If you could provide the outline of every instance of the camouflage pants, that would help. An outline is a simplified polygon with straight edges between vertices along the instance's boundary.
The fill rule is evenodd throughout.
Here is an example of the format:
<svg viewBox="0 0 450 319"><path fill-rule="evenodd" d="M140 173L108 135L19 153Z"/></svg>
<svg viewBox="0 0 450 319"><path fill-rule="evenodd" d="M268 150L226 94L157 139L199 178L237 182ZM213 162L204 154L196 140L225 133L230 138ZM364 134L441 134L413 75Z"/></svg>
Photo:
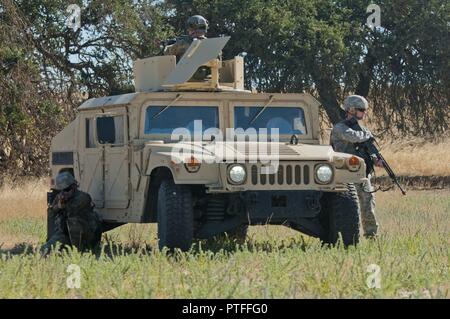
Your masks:
<svg viewBox="0 0 450 319"><path fill-rule="evenodd" d="M56 245L58 243L61 245L60 248L71 244L69 236L68 236L66 228L64 224L64 221L61 215L57 215L55 218L54 223L54 233L49 239L41 248L41 254L44 255L48 254Z"/></svg>
<svg viewBox="0 0 450 319"><path fill-rule="evenodd" d="M374 191L370 181L370 177L369 175L367 182L362 184L355 184L355 185L359 199L361 215L361 222L364 234L364 236L368 237L376 235L378 230L379 225L376 218L375 209L375 193L370 193L367 191Z"/></svg>
<svg viewBox="0 0 450 319"><path fill-rule="evenodd" d="M57 231L50 238L41 248L41 252L42 254L46 254L50 252L52 248L54 248L58 242L61 246L59 247L63 247L71 244L70 239L67 235L62 232Z"/></svg>
<svg viewBox="0 0 450 319"><path fill-rule="evenodd" d="M55 220L55 232L42 247L41 250L42 254L46 254L50 252L52 248L58 243L63 247L72 245L76 247L79 251L83 251L94 248L100 242L101 232L92 231L85 220L74 218L68 218L67 220L63 220L61 216L57 216Z"/></svg>

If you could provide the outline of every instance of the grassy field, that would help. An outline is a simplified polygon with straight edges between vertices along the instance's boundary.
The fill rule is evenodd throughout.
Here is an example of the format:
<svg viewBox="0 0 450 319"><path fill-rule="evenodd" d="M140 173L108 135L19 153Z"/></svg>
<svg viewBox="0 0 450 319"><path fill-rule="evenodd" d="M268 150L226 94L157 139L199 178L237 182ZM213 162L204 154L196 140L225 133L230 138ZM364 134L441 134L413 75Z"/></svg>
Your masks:
<svg viewBox="0 0 450 319"><path fill-rule="evenodd" d="M157 249L155 225L127 225L109 232L103 239L103 250L96 254L83 254L73 251L43 259L33 252L45 240L45 186L40 182L31 182L17 190L3 188L0 193L0 298L105 298L265 298L385 298L450 298L449 262L450 258L450 191L410 192L407 197L401 197L398 192L378 193L377 210L382 228L382 236L376 241L363 240L357 248L323 248L317 240L280 226L251 226L249 237L245 245L237 246L231 241L198 243L187 253L180 253L170 257ZM79 265L81 270L81 288L69 289L65 283L70 275L66 268L71 264ZM368 268L372 263L379 266L380 288L368 288L367 281L370 275Z"/></svg>

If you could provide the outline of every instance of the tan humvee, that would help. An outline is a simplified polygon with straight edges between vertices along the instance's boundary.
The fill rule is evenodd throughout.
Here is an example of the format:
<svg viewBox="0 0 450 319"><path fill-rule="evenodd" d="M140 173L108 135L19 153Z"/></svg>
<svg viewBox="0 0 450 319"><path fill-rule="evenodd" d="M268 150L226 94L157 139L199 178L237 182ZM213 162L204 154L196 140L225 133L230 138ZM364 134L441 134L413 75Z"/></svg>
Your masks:
<svg viewBox="0 0 450 319"><path fill-rule="evenodd" d="M77 118L52 140L51 153L51 171L53 178L61 171L68 170L74 175L82 190L90 194L97 210L103 216L105 231L125 223L146 223L157 222L160 247L188 249L195 238L207 238L227 232L228 236L243 240L249 225L261 223L281 224L320 238L325 242L336 243L340 231L345 245L357 243L359 234L358 203L354 188L350 183L362 182L365 177L365 165L363 159L347 154L334 152L330 145L319 145L319 103L309 94L281 94L253 93L244 89L242 56L225 62L216 58L229 38L215 38L204 40L196 40L177 64L174 56L159 56L136 61L134 65L136 93L89 99L79 107ZM191 77L200 65L210 67L211 74L201 82L192 81ZM225 139L230 128L242 128L238 134ZM53 231L49 220L49 234ZM269 130L265 141L265 128Z"/></svg>

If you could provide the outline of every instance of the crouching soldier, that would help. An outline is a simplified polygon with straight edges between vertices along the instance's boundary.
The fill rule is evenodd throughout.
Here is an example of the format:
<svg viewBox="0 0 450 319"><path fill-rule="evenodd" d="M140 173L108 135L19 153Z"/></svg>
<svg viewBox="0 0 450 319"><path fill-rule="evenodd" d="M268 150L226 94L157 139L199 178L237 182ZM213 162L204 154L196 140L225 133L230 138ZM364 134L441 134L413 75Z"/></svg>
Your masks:
<svg viewBox="0 0 450 319"><path fill-rule="evenodd" d="M100 241L102 232L101 225L101 220L98 214L94 210L92 201L90 195L78 189L78 184L70 172L62 172L56 177L55 186L55 190L59 192L49 207L48 210L49 215L54 217L54 231L52 235L42 247L40 252L44 255L50 252L51 248L60 243L62 247L68 245L74 246L80 251L96 248Z"/></svg>

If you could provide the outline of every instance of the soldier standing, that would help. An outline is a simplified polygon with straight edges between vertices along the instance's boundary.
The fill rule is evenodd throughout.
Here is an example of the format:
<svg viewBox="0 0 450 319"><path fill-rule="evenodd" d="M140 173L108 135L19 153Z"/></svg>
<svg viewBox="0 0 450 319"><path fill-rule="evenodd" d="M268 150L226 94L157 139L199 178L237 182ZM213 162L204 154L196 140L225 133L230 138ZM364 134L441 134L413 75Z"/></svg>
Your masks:
<svg viewBox="0 0 450 319"><path fill-rule="evenodd" d="M346 112L346 119L341 121L334 126L331 133L331 144L335 151L347 153L361 156L358 152L355 144L365 142L371 139L373 135L366 127L360 126L362 130L355 130L349 126L349 120L363 120L368 109L368 102L364 97L357 95L351 95L346 98L344 102L344 109ZM375 197L372 186L370 181L371 175L368 173L366 182L362 184L355 184L359 199L361 215L361 220L364 236L370 238L376 236L378 231L378 224L375 213ZM375 157L370 159L375 166L382 167L382 163Z"/></svg>
<svg viewBox="0 0 450 319"><path fill-rule="evenodd" d="M177 61L179 61L185 52L190 46L194 39L206 39L206 35L208 28L208 22L203 16L199 15L194 15L187 20L187 27L188 35L184 35L168 41L169 45L164 48L164 55L174 55L177 57Z"/></svg>
<svg viewBox="0 0 450 319"><path fill-rule="evenodd" d="M99 216L93 209L93 204L89 194L78 190L78 184L70 172L62 172L56 177L55 188L59 192L52 203L49 207L49 215L54 215L54 233L42 247L41 251L44 255L48 253L54 245L58 242L63 246L70 245L77 247L80 251L93 248L99 244L101 237L101 221Z"/></svg>

